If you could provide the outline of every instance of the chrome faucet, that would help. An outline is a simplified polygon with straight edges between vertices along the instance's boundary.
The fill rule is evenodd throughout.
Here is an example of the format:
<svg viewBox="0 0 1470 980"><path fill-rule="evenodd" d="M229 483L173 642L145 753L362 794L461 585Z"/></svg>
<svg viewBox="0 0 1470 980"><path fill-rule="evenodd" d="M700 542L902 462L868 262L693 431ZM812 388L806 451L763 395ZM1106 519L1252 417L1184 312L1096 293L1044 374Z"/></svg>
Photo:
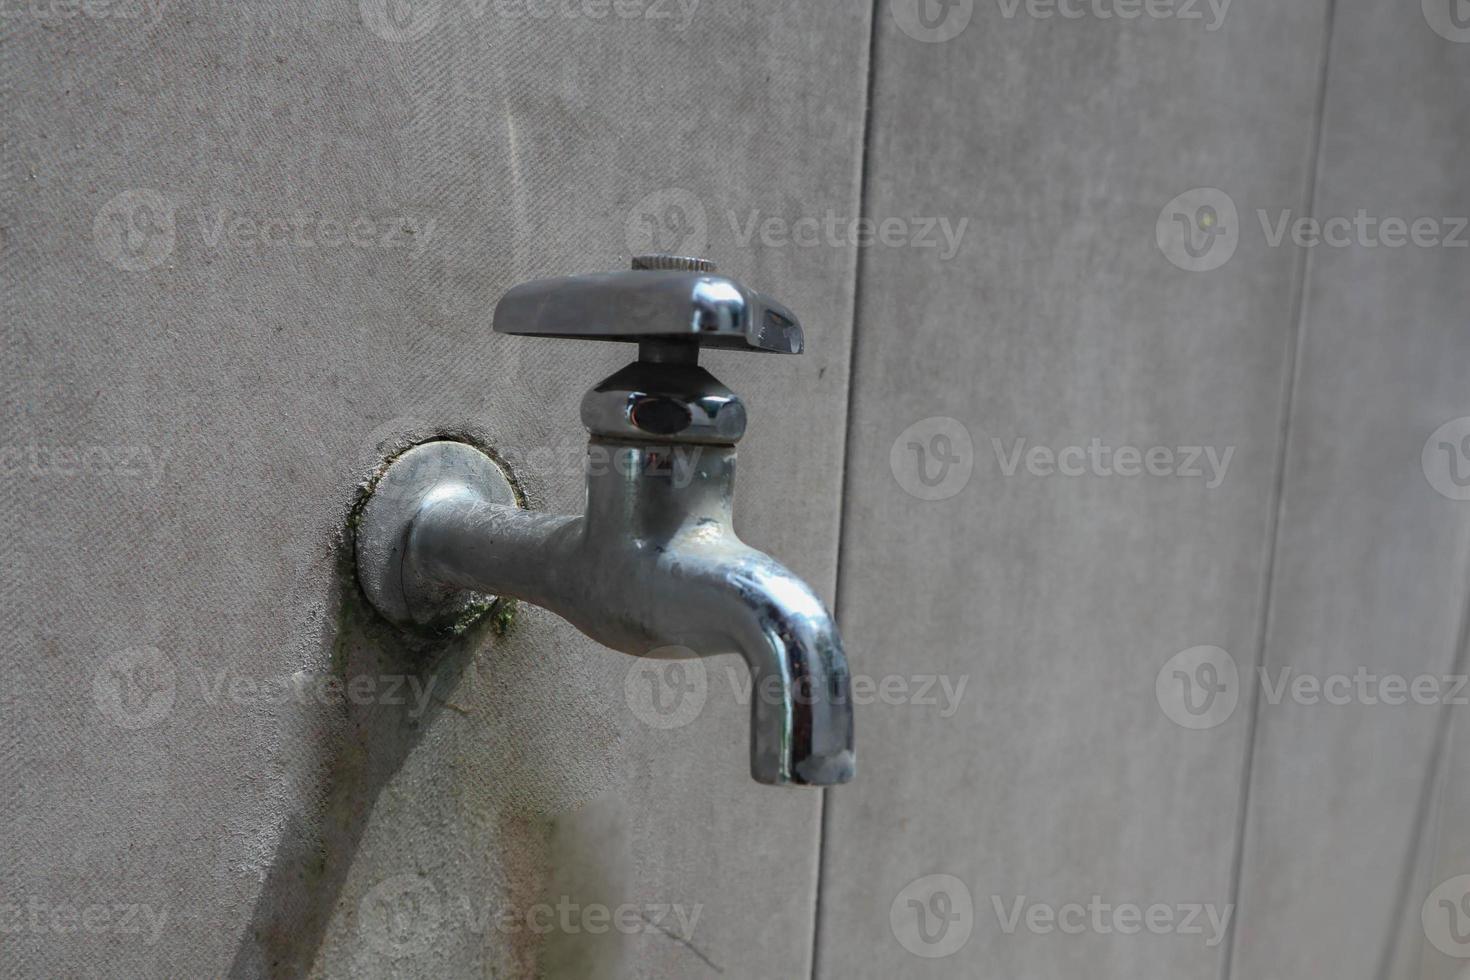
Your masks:
<svg viewBox="0 0 1470 980"><path fill-rule="evenodd" d="M513 596L553 611L605 646L636 656L667 658L740 653L751 671L751 772L763 784L830 785L851 780L855 764L848 666L832 615L807 585L772 558L740 542L731 526L736 447L747 420L741 400L697 364L700 347L800 354L804 337L792 312L694 258L647 256L634 259L632 271L533 281L511 289L495 308L494 331L529 336L638 342L639 359L598 384L582 398L581 417L590 434L585 515L552 516L524 510L499 463L473 446L446 440L420 444L395 459L379 478L361 511L356 540L357 569L364 592L382 614L401 626L440 628L498 596Z"/></svg>

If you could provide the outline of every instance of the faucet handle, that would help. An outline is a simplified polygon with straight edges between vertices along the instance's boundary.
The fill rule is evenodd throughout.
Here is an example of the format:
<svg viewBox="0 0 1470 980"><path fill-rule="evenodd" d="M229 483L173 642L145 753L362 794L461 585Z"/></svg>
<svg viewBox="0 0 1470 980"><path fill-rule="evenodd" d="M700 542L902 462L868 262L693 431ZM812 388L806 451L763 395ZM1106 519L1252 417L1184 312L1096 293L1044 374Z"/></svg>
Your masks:
<svg viewBox="0 0 1470 980"><path fill-rule="evenodd" d="M673 348L688 348L692 355L699 347L797 354L803 350L803 334L798 319L788 308L733 279L716 274L714 264L706 259L663 255L635 256L631 271L580 275L531 281L515 286L502 297L494 311L493 328L497 333L558 338L639 342L653 358Z"/></svg>

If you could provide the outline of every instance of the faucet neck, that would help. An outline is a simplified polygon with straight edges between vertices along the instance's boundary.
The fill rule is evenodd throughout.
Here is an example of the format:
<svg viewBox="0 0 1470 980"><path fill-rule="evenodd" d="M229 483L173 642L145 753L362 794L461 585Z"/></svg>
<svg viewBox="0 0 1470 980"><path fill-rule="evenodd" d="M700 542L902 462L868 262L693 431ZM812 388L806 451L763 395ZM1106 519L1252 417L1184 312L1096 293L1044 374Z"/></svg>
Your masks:
<svg viewBox="0 0 1470 980"><path fill-rule="evenodd" d="M589 540L617 540L619 536L630 534L639 541L654 543L666 541L687 530L721 533L731 527L736 454L735 447L689 443L639 443L593 436L588 447L586 529Z"/></svg>
<svg viewBox="0 0 1470 980"><path fill-rule="evenodd" d="M743 434L747 417L741 399L689 358L673 356L688 351L675 345L668 357L657 345L653 351L604 380L582 398L581 417L591 435L587 461L588 495L586 521L589 540L612 540L630 532L638 541L665 542L690 527L715 534L731 527L736 442Z"/></svg>

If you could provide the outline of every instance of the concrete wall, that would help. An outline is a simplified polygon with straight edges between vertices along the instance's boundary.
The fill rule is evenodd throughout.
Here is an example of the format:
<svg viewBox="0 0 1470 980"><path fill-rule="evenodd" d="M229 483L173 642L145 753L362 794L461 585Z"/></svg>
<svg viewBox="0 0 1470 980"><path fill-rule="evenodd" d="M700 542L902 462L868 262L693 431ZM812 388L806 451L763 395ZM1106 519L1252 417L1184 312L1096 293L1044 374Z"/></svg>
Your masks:
<svg viewBox="0 0 1470 980"><path fill-rule="evenodd" d="M1156 5L1130 19L1109 5L986 4L579 3L165 2L13 6L0 21L6 141L0 214L4 341L4 654L0 970L7 975L1453 977L1470 922L1465 724L1453 704L1317 703L1275 690L1284 676L1464 674L1470 512L1457 453L1470 413L1463 165L1470 142L1470 39L1445 4ZM493 336L488 316L499 293L527 277L616 268L649 249L703 253L801 313L809 349L800 359L711 354L706 363L750 405L736 516L743 537L786 561L836 607L858 682L859 780L829 793L757 786L746 776L744 667L728 657L681 677L604 650L549 614L523 606L433 651L407 645L363 606L345 561L343 532L359 485L394 450L448 431L505 455L534 507L571 513L581 505L581 392L630 356L618 347ZM1345 244L1296 245L1291 221L1368 216L1435 220L1401 248L1354 228ZM1167 908L1171 926L1120 933L1110 911L1064 933L1046 914L1096 903ZM664 717L639 698L649 682L694 699Z"/></svg>

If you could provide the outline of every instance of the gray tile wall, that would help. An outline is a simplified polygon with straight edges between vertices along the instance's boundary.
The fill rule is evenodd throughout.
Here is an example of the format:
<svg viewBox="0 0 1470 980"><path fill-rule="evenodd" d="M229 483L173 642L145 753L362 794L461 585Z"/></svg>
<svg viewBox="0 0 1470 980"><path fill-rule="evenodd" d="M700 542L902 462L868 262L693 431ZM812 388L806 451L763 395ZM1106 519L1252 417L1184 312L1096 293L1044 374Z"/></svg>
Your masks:
<svg viewBox="0 0 1470 980"><path fill-rule="evenodd" d="M179 1L138 7L16 6L0 24L6 152L0 195L5 464L4 657L17 668L3 696L0 962L6 975L543 976L1454 977L1470 927L1466 725L1453 704L1316 704L1276 689L1283 678L1464 673L1469 447L1466 251L1443 244L1296 246L1289 227L1301 215L1437 220L1419 234L1457 234L1470 123L1470 42L1454 3L1126 4L907 0L825 5L622 2L616 7L443 0L238 4ZM629 352L491 335L487 315L503 289L527 277L611 267L651 249L701 252L800 311L810 342L803 358L707 357L750 406L736 523L835 602L859 687L859 781L826 794L759 787L746 777L743 669L733 658L703 664L708 695L678 728L647 724L628 693L640 664L601 649L552 616L523 606L504 635L481 629L426 666L363 610L342 570L342 530L357 482L392 449L446 429L487 441L507 454L537 507L570 512L581 504L579 396ZM660 922L630 930L583 928L584 910L631 904ZM1129 935L1099 904L1162 908ZM356 677L367 697L289 695ZM530 928L531 909L556 912L549 932Z"/></svg>

